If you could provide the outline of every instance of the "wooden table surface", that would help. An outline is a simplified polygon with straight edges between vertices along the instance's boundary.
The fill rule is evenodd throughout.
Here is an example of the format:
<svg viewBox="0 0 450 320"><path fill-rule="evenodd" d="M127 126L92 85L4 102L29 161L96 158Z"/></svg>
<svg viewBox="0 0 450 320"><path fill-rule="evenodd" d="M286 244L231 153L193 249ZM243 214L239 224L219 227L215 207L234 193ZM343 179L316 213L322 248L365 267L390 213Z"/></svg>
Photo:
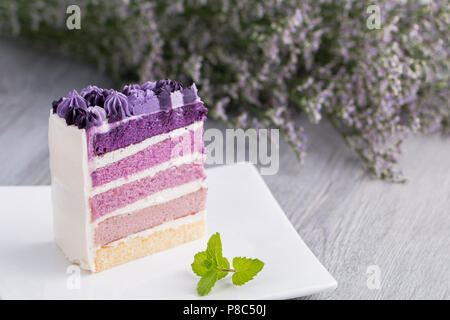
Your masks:
<svg viewBox="0 0 450 320"><path fill-rule="evenodd" d="M407 141L401 163L409 180L408 184L391 184L369 178L362 169L359 161L327 123L316 126L305 123L310 145L304 166L298 163L292 150L283 142L280 147L280 170L276 175L263 177L297 231L323 264L338 281L338 288L332 292L314 295L308 299L450 299L450 141L434 136L422 136L412 137ZM52 100L65 94L73 88L80 89L92 83L107 87L112 83L93 68L75 60L49 53L43 49L31 49L27 43L2 39L0 43L0 185L41 185L50 183L48 162L47 133L48 111ZM377 288L366 284L374 277L370 270L379 270L381 285ZM225 129L221 123L207 121L207 127Z"/></svg>

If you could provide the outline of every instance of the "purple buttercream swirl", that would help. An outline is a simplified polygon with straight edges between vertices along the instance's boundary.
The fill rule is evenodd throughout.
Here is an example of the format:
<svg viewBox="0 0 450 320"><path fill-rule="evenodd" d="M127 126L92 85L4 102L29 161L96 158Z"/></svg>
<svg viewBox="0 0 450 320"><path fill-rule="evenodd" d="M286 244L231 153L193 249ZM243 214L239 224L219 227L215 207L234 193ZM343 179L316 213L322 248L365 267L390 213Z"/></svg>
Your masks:
<svg viewBox="0 0 450 320"><path fill-rule="evenodd" d="M84 110L77 113L75 121L75 125L77 125L77 127L81 129L83 128L88 129L94 126L100 126L106 118L106 113L104 109L98 106L92 106L94 107L89 107L84 112Z"/></svg>
<svg viewBox="0 0 450 320"><path fill-rule="evenodd" d="M67 125L75 124L75 120L79 115L87 110L87 104L85 99L81 96L80 96L76 90L71 91L67 97L60 102L57 107L56 112L60 117L66 120Z"/></svg>
<svg viewBox="0 0 450 320"><path fill-rule="evenodd" d="M130 110L133 115L148 114L154 113L160 111L159 101L157 97L152 90L148 90L134 89L130 91L128 96L128 100L130 104Z"/></svg>
<svg viewBox="0 0 450 320"><path fill-rule="evenodd" d="M122 91L122 93L126 95L127 96L128 96L134 91L142 89L140 88L142 87L137 84L131 84L124 86L124 89Z"/></svg>
<svg viewBox="0 0 450 320"><path fill-rule="evenodd" d="M155 87L152 89L156 96L158 97L161 109L166 110L170 108L172 106L171 101L171 93L175 91L182 90L183 86L179 83L173 80L168 79L164 79L156 82Z"/></svg>
<svg viewBox="0 0 450 320"><path fill-rule="evenodd" d="M104 108L106 112L108 118L108 122L114 122L119 121L131 116L132 114L130 111L127 97L122 93L115 91L113 91L106 99L104 104Z"/></svg>
<svg viewBox="0 0 450 320"><path fill-rule="evenodd" d="M198 98L197 89L195 83L190 87L187 87L181 90L181 92L183 96L183 101L185 104L190 103L194 101Z"/></svg>
<svg viewBox="0 0 450 320"><path fill-rule="evenodd" d="M182 90L183 88L182 84L176 81L169 79L164 79L162 80L158 80L156 83L154 88L152 89L157 96L158 96L164 91L174 92L175 91Z"/></svg>
<svg viewBox="0 0 450 320"><path fill-rule="evenodd" d="M101 89L96 86L88 86L80 92L80 94L87 102L88 106L98 106L103 107L107 96L108 96L108 90Z"/></svg>
<svg viewBox="0 0 450 320"><path fill-rule="evenodd" d="M52 109L53 113L56 113L57 112L57 108L60 103L62 102L63 98L62 96L59 100L54 100L52 103Z"/></svg>
<svg viewBox="0 0 450 320"><path fill-rule="evenodd" d="M147 81L141 85L141 89L144 90L153 90L155 87L157 82Z"/></svg>
<svg viewBox="0 0 450 320"><path fill-rule="evenodd" d="M122 120L128 117L147 114L151 114L163 111L170 111L172 108L172 93L178 91L182 94L184 104L190 104L198 100L197 89L195 84L185 88L182 84L176 81L167 79L156 81L147 81L141 85L137 84L131 84L124 86L122 93L112 89L107 90L94 86L89 86L85 88L78 94L76 90L72 91L68 96L52 102L52 111L65 119L68 126L73 124L80 128L84 128L88 129L94 126L100 126L106 118L110 123Z"/></svg>

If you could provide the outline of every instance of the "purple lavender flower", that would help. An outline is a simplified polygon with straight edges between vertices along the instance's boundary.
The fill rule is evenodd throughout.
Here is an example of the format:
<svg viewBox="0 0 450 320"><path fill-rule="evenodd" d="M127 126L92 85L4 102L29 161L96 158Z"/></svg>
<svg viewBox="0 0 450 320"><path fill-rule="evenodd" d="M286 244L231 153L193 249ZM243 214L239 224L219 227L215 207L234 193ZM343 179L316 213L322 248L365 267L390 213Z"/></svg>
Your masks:
<svg viewBox="0 0 450 320"><path fill-rule="evenodd" d="M15 35L27 29L27 36L52 38L65 48L96 62L118 82L133 80L142 82L141 91L153 90L164 107L170 108L170 92L182 89L188 101L195 97L172 80L149 82L164 77L196 82L213 117L228 121L237 126L254 126L277 127L301 158L305 153L305 138L303 130L295 119L303 113L315 124L325 118L331 122L350 148L356 152L370 173L381 178L398 181L402 178L396 162L402 143L409 133L417 131L450 134L450 49L448 0L437 0L425 2L412 0L398 1L393 0L375 1L381 12L381 29L369 30L367 24L366 1L309 0L262 1L245 1L237 3L219 0L190 1L174 0L169 4L155 0L150 6L146 0L127 1L117 0L104 1L80 0L80 6L91 8L83 14L84 33L68 33L64 22L56 23L53 17L58 16L61 8L58 2L46 2L46 11L37 11L31 2L4 0L6 7L17 8L9 11L0 33ZM55 110L64 100L53 104ZM89 96L88 105L96 102ZM92 46L92 38L100 39ZM132 87L124 93L132 95Z"/></svg>

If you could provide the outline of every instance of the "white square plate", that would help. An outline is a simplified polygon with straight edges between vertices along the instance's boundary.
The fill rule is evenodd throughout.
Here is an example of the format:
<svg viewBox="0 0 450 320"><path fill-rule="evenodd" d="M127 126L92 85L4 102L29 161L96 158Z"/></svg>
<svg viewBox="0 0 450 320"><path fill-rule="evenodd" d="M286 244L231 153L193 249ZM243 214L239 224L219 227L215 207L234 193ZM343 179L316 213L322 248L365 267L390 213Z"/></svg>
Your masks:
<svg viewBox="0 0 450 320"><path fill-rule="evenodd" d="M73 288L75 273L53 241L50 193L49 186L35 187L0 187L0 298L5 299L209 299L282 299L302 296L333 289L337 286L337 282L320 263L298 235L253 165L244 163L207 170L208 180L208 238L212 233L220 232L223 244L223 254L231 261L234 256L245 256L259 259L265 262L265 267L252 281L241 287L232 286L230 275L219 281L207 297L199 297L196 293L196 285L199 278L192 273L190 265L195 253L206 248L207 237L97 274L82 271L79 278L79 288Z"/></svg>

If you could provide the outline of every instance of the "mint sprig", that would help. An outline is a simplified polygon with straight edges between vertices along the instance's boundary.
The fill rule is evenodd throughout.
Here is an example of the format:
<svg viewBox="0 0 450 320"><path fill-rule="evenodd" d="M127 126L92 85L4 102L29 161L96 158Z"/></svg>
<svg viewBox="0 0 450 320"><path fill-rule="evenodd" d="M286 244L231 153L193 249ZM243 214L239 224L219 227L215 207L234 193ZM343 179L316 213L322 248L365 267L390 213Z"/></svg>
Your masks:
<svg viewBox="0 0 450 320"><path fill-rule="evenodd" d="M264 267L264 263L258 259L252 259L244 257L235 257L233 260L233 268L230 268L230 264L228 260L222 256L222 244L219 233L214 233L208 241L207 248L205 251L198 252L194 257L194 261L191 265L193 271L197 276L201 277L197 285L197 291L200 296L208 295L217 281L227 276L231 271L233 274L232 279L233 285L241 286L254 278Z"/></svg>
<svg viewBox="0 0 450 320"><path fill-rule="evenodd" d="M232 276L232 280L234 285L238 285L238 286L242 285L251 280L262 270L264 266L263 262L257 259L250 259L243 257L237 257L233 259L233 266L236 272Z"/></svg>

